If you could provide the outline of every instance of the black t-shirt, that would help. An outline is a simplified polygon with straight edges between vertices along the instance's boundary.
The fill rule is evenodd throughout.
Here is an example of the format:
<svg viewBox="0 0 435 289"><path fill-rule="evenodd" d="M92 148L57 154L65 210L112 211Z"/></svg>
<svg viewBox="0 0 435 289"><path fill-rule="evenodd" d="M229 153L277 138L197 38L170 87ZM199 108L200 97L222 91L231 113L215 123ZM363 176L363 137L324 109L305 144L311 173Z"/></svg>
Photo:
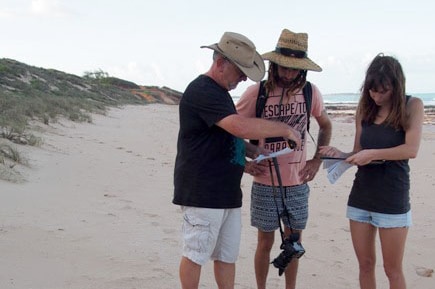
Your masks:
<svg viewBox="0 0 435 289"><path fill-rule="evenodd" d="M207 76L201 75L189 84L182 96L179 107L179 113L180 127L178 137L174 176L174 204L197 207L214 208L236 208L242 206L242 195L240 184L245 162L245 146L243 140L232 135L214 124L232 114L237 113L230 94L213 80Z"/></svg>
<svg viewBox="0 0 435 289"><path fill-rule="evenodd" d="M372 164L358 167L352 189L348 201L348 205L370 211L388 214L402 214L408 212L410 208L410 202L409 193L410 185L409 172L410 170L407 158L406 160L386 161L382 164ZM402 130L397 130L389 126L382 124L368 124L363 122L360 142L362 149L378 149L394 147L405 143L405 132Z"/></svg>

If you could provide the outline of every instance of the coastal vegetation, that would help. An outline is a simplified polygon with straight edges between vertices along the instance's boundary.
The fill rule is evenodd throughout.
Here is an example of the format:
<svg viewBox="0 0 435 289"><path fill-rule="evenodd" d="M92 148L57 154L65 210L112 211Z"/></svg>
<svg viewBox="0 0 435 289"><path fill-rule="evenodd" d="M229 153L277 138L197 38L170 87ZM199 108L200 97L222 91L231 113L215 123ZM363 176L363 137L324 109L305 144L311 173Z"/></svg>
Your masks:
<svg viewBox="0 0 435 289"><path fill-rule="evenodd" d="M106 114L108 107L118 107L126 105L141 105L158 102L172 104L177 104L182 94L166 87L160 88L153 86L140 86L132 82L114 77L103 71L99 70L85 72L82 77L52 69L46 69L28 65L11 59L0 59L0 179L8 179L7 175L11 173L9 169L18 164L26 164L25 160L19 153L18 145L27 145L36 146L41 145L42 139L34 135L35 127L41 128L56 122L60 119L65 119L77 122L92 122L92 114Z"/></svg>

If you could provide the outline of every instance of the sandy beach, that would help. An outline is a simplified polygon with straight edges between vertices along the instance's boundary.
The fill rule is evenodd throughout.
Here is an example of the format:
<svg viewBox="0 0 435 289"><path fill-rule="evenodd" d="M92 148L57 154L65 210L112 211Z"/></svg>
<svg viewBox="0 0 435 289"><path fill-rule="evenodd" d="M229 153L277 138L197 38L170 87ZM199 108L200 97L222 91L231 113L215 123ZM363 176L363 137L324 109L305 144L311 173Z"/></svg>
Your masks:
<svg viewBox="0 0 435 289"><path fill-rule="evenodd" d="M172 204L174 163L178 128L178 106L154 104L110 109L107 115L93 115L93 123L75 123L64 120L46 127L39 134L45 143L40 147L17 147L29 160L29 167L17 167L25 181L21 183L0 181L0 289L166 289L179 288L178 269L180 250L181 213L178 207ZM345 208L355 169L351 168L333 185L328 182L325 170L321 170L314 181L310 183L310 218L302 240L307 253L301 258L298 280L298 289L333 288L339 289L358 288L358 269L351 242ZM425 125L419 156L411 162L411 197L414 224L409 233L404 261L404 267L408 288L435 289L435 274L429 274L435 267L435 125ZM253 261L256 244L256 230L250 226L249 217L250 190L252 178L246 174L241 182L244 193L242 243L236 273L236 289L255 288ZM349 151L353 145L354 123L348 118L333 117L333 145ZM211 261L203 269L200 288L216 288ZM284 280L271 265L267 288L283 288ZM381 255L378 249L378 288L388 288L388 283L383 272ZM272 256L279 255L279 235ZM312 122L312 133L316 136L316 122Z"/></svg>

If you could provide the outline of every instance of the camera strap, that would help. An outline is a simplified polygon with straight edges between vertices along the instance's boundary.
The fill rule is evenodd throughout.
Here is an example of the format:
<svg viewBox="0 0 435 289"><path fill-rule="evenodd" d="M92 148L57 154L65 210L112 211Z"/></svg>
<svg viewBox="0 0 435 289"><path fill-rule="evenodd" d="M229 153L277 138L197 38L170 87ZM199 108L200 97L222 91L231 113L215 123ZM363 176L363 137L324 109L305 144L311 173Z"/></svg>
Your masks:
<svg viewBox="0 0 435 289"><path fill-rule="evenodd" d="M292 233L290 216L285 202L285 191L283 186L279 168L278 162L276 157L273 157L272 159L278 181L279 189L280 189L282 202L283 210L282 214L280 214L278 204L276 198L277 195L274 180L272 169L272 162L268 159L269 165L269 169L271 177L272 187L274 200L277 212L279 227L282 241L284 241L284 231L281 224L281 215L283 214L287 217L290 227L290 232Z"/></svg>

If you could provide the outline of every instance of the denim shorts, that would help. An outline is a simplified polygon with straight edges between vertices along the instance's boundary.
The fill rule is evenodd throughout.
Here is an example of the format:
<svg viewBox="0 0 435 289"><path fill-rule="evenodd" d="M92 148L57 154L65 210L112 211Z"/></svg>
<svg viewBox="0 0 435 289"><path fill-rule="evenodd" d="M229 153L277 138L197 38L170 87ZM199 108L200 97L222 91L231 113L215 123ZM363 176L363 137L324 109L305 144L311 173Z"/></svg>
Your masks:
<svg viewBox="0 0 435 289"><path fill-rule="evenodd" d="M358 222L368 223L378 228L393 228L410 227L412 224L412 215L410 209L407 213L401 214L387 214L372 212L349 206L348 205L346 216L351 220Z"/></svg>
<svg viewBox="0 0 435 289"><path fill-rule="evenodd" d="M304 184L295 186L287 186L283 187L284 191L284 196L283 198L279 187L275 187L266 185L254 182L252 185L251 194L251 225L264 232L272 232L278 229L280 224L280 219L286 227L297 230L305 230L308 217L308 202L310 189L308 185ZM285 206L287 209L288 215L282 213L284 212L283 199L285 200Z"/></svg>
<svg viewBox="0 0 435 289"><path fill-rule="evenodd" d="M183 246L182 253L185 257L202 266L210 259L230 263L235 263L239 253L241 234L241 208L227 209L214 209L182 206L183 215L183 221L182 232Z"/></svg>

